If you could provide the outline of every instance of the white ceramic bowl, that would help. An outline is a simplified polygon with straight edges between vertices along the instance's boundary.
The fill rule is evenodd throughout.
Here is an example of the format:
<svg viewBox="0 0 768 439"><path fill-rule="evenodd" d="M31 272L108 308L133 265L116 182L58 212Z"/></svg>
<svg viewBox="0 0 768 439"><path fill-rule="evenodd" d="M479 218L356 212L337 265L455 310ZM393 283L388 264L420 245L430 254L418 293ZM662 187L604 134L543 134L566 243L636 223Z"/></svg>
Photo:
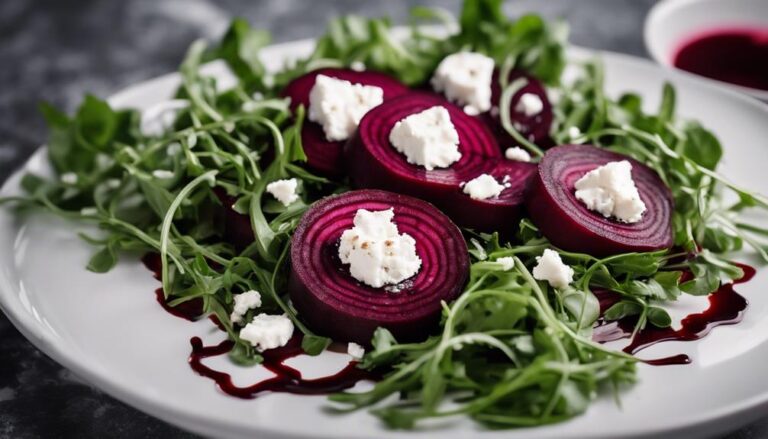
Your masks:
<svg viewBox="0 0 768 439"><path fill-rule="evenodd" d="M673 57L682 42L702 31L720 28L747 27L768 28L768 0L662 0L653 7L645 21L644 38L647 49L652 57L663 66L673 67ZM768 91L735 85L707 78L707 79L751 95L768 103Z"/></svg>

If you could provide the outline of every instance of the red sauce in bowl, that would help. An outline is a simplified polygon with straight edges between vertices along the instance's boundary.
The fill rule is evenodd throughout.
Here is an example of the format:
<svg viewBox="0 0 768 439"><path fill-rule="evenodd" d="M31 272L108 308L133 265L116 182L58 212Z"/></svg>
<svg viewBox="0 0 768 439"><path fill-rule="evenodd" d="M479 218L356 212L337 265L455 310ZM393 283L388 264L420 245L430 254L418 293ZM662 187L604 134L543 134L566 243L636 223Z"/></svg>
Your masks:
<svg viewBox="0 0 768 439"><path fill-rule="evenodd" d="M706 77L742 86L764 90L768 90L768 28L729 28L705 31L688 39L681 44L673 57L673 66Z"/></svg>

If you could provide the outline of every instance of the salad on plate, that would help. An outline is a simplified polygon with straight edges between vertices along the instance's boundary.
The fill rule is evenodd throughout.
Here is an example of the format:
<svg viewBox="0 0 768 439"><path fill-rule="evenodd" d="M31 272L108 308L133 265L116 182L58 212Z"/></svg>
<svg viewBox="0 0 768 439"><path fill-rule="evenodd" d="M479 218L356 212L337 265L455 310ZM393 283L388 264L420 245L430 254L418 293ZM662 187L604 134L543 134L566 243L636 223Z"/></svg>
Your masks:
<svg viewBox="0 0 768 439"><path fill-rule="evenodd" d="M679 366L696 360L685 355L641 360L633 354L657 342L699 340L717 325L738 323L748 304L733 286L748 281L756 269L732 260L732 254L745 248L766 263L768 229L743 220L746 209L768 209L768 199L732 183L716 171L724 151L714 134L697 122L675 116L675 87L665 84L659 109L646 113L640 96L628 92L615 99L605 94L600 59L567 61L565 54L567 27L529 14L512 20L502 13L502 0L466 0L457 21L440 9L415 8L408 33L397 32L388 20L349 16L333 20L311 54L274 71L266 69L258 53L270 36L236 19L217 46L195 41L181 66L182 83L173 99L143 111L116 109L90 95L72 116L45 105L41 108L51 130L47 154L58 178L52 180L28 172L20 182L27 195L2 200L21 210L40 208L98 226L98 233L81 235L95 250L86 269L98 273L110 271L124 253L139 254L161 283L157 301L174 315L192 320L210 318L228 339L209 347L198 338L191 339L190 367L236 398L261 398L268 391L327 395L337 412L367 408L392 428L411 429L430 417L467 416L491 428L534 426L563 421L583 413L598 394L630 392L638 363ZM352 361L336 375L308 380L283 360L299 355L318 356L326 350L345 351ZM239 365L268 368L275 376L245 387L201 360L224 354ZM683 295L708 296L708 310L688 316L676 330L666 306ZM205 62L223 60L238 81L226 88L200 70Z"/></svg>

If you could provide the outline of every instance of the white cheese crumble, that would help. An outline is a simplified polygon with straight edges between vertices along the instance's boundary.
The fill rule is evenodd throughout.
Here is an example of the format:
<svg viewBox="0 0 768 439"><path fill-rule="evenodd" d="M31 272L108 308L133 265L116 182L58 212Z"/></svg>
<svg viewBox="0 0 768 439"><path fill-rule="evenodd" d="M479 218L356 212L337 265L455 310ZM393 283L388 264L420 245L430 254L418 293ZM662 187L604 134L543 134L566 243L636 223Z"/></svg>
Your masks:
<svg viewBox="0 0 768 439"><path fill-rule="evenodd" d="M294 178L289 179L285 179L273 181L266 186L266 191L269 193L281 203L285 206L287 206L298 200L297 189L298 181Z"/></svg>
<svg viewBox="0 0 768 439"><path fill-rule="evenodd" d="M183 149L181 144L177 142L174 142L170 144L167 147L166 151L167 155L172 157L181 154Z"/></svg>
<svg viewBox="0 0 768 439"><path fill-rule="evenodd" d="M514 146L516 147L510 147L505 150L505 155L506 159L515 161L526 162L530 162L531 158L530 154L524 149L520 147Z"/></svg>
<svg viewBox="0 0 768 439"><path fill-rule="evenodd" d="M318 75L310 92L309 101L310 101L308 119L321 125L328 141L342 141L348 139L355 130L363 116L370 110L383 102L383 90L379 87L357 84L323 75Z"/></svg>
<svg viewBox="0 0 768 439"><path fill-rule="evenodd" d="M502 268L504 271L508 271L514 268L515 262L514 257L509 256L507 257L503 257L495 259L497 263L501 264Z"/></svg>
<svg viewBox="0 0 768 439"><path fill-rule="evenodd" d="M291 320L285 315L270 315L262 313L255 316L251 322L241 329L239 335L241 339L247 341L260 352L270 349L277 348L286 345L292 336L294 330L294 326Z"/></svg>
<svg viewBox="0 0 768 439"><path fill-rule="evenodd" d="M162 135L172 128L175 121L180 111L189 107L189 101L182 99L173 99L158 103L148 108L142 112L140 122L140 130L143 135L149 137L157 137Z"/></svg>
<svg viewBox="0 0 768 439"><path fill-rule="evenodd" d="M574 270L569 266L563 263L559 253L550 249L545 249L541 257L536 257L537 263L532 272L534 278L538 280L547 281L553 288L564 288L570 284L573 280Z"/></svg>
<svg viewBox="0 0 768 439"><path fill-rule="evenodd" d="M366 65L361 61L358 60L351 62L350 67L351 69L358 72L367 70L366 69Z"/></svg>
<svg viewBox="0 0 768 439"><path fill-rule="evenodd" d="M551 88L547 88L546 92L549 102L553 104L553 105L558 104L562 96L562 92L558 89Z"/></svg>
<svg viewBox="0 0 768 439"><path fill-rule="evenodd" d="M491 107L491 89L492 77L495 63L493 59L480 53L468 52L458 52L445 57L438 66L431 80L432 85L435 90L442 93L450 100L462 106L467 114L474 115L488 111Z"/></svg>
<svg viewBox="0 0 768 439"><path fill-rule="evenodd" d="M528 117L534 116L540 113L543 109L543 103L540 97L533 93L524 93L520 98L517 105L515 109L518 112L523 114Z"/></svg>
<svg viewBox="0 0 768 439"><path fill-rule="evenodd" d="M419 165L429 170L448 167L459 160L462 156L459 150L459 136L450 118L450 114L446 108L441 106L435 106L420 112L409 115L395 124L389 135L389 140L397 151L405 155L409 163Z"/></svg>
<svg viewBox="0 0 768 439"><path fill-rule="evenodd" d="M170 179L174 177L174 173L172 171L159 169L153 171L152 174L155 178L162 179Z"/></svg>
<svg viewBox="0 0 768 439"><path fill-rule="evenodd" d="M78 180L78 175L73 172L67 172L60 175L60 181L64 184L70 185L74 185L77 184Z"/></svg>
<svg viewBox="0 0 768 439"><path fill-rule="evenodd" d="M503 184L497 182L495 178L488 174L481 174L481 175L465 183L463 187L463 192L469 195L472 199L481 200L498 197L505 188L509 186L509 183Z"/></svg>
<svg viewBox="0 0 768 439"><path fill-rule="evenodd" d="M234 309L230 316L232 322L237 324L242 323L242 319L249 310L260 307L262 303L260 293L254 290L250 290L234 296Z"/></svg>
<svg viewBox="0 0 768 439"><path fill-rule="evenodd" d="M571 140L578 138L582 134L579 128L575 126L573 126L568 129L568 135Z"/></svg>
<svg viewBox="0 0 768 439"><path fill-rule="evenodd" d="M632 166L628 160L622 160L605 164L587 173L574 184L576 189L575 196L589 209L599 213L606 217L613 217L624 223L634 223L640 221L646 209L645 203L641 200L640 195L631 174Z"/></svg>
<svg viewBox="0 0 768 439"><path fill-rule="evenodd" d="M363 209L357 210L354 220L354 227L345 230L341 236L338 254L342 263L350 265L350 274L356 279L375 288L379 288L385 285L397 284L413 276L419 271L422 262L416 252L416 243L413 237L405 233L400 234L397 225L393 222L394 212L391 208L383 211L370 211Z"/></svg>
<svg viewBox="0 0 768 439"><path fill-rule="evenodd" d="M350 342L348 345L347 349L347 353L353 358L357 360L361 359L364 355L365 353L365 349L360 345L356 343Z"/></svg>

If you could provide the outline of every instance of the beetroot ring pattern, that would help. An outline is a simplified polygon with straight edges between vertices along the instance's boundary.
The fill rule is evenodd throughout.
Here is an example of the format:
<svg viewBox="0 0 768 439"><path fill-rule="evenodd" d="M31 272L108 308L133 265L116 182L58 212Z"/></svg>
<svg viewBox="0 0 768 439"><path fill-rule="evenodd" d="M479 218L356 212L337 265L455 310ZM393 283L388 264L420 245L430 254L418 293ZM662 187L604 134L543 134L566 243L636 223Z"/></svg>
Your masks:
<svg viewBox="0 0 768 439"><path fill-rule="evenodd" d="M564 145L549 149L540 163L527 204L528 211L533 221L553 244L565 250L586 253L597 256L604 256L629 252L645 252L670 248L673 244L672 222L673 200L669 189L653 170L641 163L624 155L588 145ZM640 221L635 223L623 223L590 210L575 197L575 183L588 172L607 163L627 159L632 165L632 177L647 209Z"/></svg>
<svg viewBox="0 0 768 439"><path fill-rule="evenodd" d="M441 209L459 225L484 231L500 230L510 226L509 221L516 221L535 165L524 163L505 162L498 144L488 127L478 119L467 115L461 109L435 94L417 92L392 99L370 111L362 120L355 136L348 141L346 149L349 176L355 188L377 188L410 195L429 201ZM447 168L428 171L420 166L408 163L406 157L397 151L389 142L389 134L396 123L406 117L438 105L446 108L459 136L459 149L462 155L461 159ZM510 170L509 186L498 198L485 200L474 200L462 192L461 184L487 173L503 179L505 170Z"/></svg>
<svg viewBox="0 0 768 439"><path fill-rule="evenodd" d="M386 171L394 176L395 181L403 180L404 185L426 185L438 188L453 188L460 184L488 171L491 166L487 159L501 157L501 151L489 130L480 122L468 116L458 107L436 95L416 92L393 99L373 109L361 120L356 137L350 143L354 144L357 139L364 147L362 152L353 147L351 153L364 152L377 162L386 164ZM440 168L429 171L420 166L408 163L405 156L392 147L388 137L395 124L406 117L426 110L435 106L442 106L446 108L459 136L459 149L462 155L461 159L447 168ZM353 181L364 179L367 170L352 161L348 170Z"/></svg>
<svg viewBox="0 0 768 439"><path fill-rule="evenodd" d="M459 230L450 219L429 203L403 195L377 190L360 190L329 197L314 204L303 217L292 239L289 290L290 297L300 316L312 329L337 341L353 342L368 345L375 329L380 326L389 329L398 340L414 340L426 337L439 321L442 301L451 301L461 293L468 276L469 260L465 242ZM401 232L411 235L416 240L416 251L422 262L422 267L416 275L397 286L396 292L386 288L373 288L358 281L349 274L349 267L342 264L338 257L338 242L342 233L353 226L353 220L358 208L376 211L394 208L394 221Z"/></svg>
<svg viewBox="0 0 768 439"><path fill-rule="evenodd" d="M409 89L397 80L385 74L372 71L355 71L350 69L332 68L323 68L306 74L291 81L280 94L291 99L290 106L293 111L301 105L308 110L310 92L314 85L316 77L321 74L326 76L349 81L354 84L376 86L382 88L385 100L407 93ZM307 119L303 125L301 134L303 147L308 159L307 165L318 173L328 176L341 176L343 169L342 157L344 141L327 141L322 126Z"/></svg>

